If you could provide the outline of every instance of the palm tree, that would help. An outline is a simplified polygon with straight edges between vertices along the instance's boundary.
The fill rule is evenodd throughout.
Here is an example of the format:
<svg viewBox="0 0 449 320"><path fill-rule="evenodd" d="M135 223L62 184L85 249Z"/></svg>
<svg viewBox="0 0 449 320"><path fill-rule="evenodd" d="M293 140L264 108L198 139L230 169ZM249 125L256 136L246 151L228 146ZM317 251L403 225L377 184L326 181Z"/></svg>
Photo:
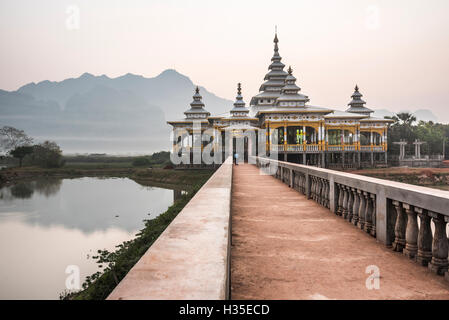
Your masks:
<svg viewBox="0 0 449 320"><path fill-rule="evenodd" d="M411 126L417 120L416 118L413 114L406 112L400 112L402 113L398 113L394 116L400 121L400 124L405 124L403 125Z"/></svg>

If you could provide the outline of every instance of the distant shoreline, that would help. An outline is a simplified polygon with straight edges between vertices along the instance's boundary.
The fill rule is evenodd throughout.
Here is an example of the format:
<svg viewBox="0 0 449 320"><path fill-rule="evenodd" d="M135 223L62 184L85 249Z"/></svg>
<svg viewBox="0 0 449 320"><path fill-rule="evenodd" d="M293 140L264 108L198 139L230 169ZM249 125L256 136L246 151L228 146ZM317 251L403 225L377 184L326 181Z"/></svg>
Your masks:
<svg viewBox="0 0 449 320"><path fill-rule="evenodd" d="M210 176L211 171L207 170L203 171L195 171L155 168L141 168L125 167L99 168L95 167L89 168L79 168L71 166L62 168L46 169L35 167L17 167L5 168L0 170L0 187L7 186L26 181L43 178L51 178L70 179L88 177L92 177L129 178L142 185L147 185L165 187L175 190L184 190L189 189L204 179L205 177Z"/></svg>

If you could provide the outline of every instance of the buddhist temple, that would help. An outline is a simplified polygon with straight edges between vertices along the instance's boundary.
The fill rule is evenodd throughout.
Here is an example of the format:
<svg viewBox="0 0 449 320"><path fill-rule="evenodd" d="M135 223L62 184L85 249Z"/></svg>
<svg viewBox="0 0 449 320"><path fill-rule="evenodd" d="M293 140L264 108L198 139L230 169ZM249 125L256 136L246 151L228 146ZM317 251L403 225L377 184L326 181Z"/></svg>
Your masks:
<svg viewBox="0 0 449 320"><path fill-rule="evenodd" d="M274 52L266 75L257 95L251 98L249 108L245 104L242 94L242 85L238 82L236 99L229 111L219 115L212 115L207 111L197 86L190 108L185 112L185 119L168 122L175 130L184 130L185 137L178 136L173 139L173 152L190 154L189 159L193 159L192 153L195 149L202 150L207 147L218 161L222 161L225 156L236 152L236 147L241 141L244 151L240 158L246 161L250 155L275 155L278 160L330 168L357 168L387 165L387 135L388 125L393 121L372 116L373 110L367 108L357 85L345 111L311 105L309 97L302 92L291 66L285 71L279 51L279 40L276 32L274 39ZM201 128L194 133L194 123ZM231 142L225 146L226 138ZM261 142L264 149L261 154Z"/></svg>

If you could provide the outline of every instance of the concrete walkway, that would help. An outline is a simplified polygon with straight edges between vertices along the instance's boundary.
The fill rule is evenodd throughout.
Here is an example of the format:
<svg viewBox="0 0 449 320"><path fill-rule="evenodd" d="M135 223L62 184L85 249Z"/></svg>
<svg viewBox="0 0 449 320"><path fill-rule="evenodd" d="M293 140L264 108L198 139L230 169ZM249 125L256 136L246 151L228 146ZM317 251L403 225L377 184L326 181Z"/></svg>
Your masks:
<svg viewBox="0 0 449 320"><path fill-rule="evenodd" d="M431 273L424 267L420 266L379 243L372 237L319 205L271 176L260 175L257 166L242 164L234 167L232 194L232 244L231 255L231 299L449 299L449 282ZM365 271L369 265L378 266L380 273L380 289L367 290L366 281L369 275Z"/></svg>

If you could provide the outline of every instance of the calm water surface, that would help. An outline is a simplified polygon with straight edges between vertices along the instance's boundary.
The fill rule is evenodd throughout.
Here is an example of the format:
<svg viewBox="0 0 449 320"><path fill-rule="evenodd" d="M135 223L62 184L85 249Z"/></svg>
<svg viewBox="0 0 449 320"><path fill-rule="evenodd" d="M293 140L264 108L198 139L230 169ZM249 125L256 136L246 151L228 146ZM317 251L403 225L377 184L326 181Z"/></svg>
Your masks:
<svg viewBox="0 0 449 320"><path fill-rule="evenodd" d="M42 179L6 187L0 189L0 299L58 299L60 294L66 287L66 268L73 265L79 267L81 284L85 277L97 271L97 265L90 257L100 249L112 250L123 241L132 239L139 230L143 228L143 220L155 217L166 210L173 202L175 196L179 196L179 192L168 189L142 186L127 178L80 178L76 179Z"/></svg>

